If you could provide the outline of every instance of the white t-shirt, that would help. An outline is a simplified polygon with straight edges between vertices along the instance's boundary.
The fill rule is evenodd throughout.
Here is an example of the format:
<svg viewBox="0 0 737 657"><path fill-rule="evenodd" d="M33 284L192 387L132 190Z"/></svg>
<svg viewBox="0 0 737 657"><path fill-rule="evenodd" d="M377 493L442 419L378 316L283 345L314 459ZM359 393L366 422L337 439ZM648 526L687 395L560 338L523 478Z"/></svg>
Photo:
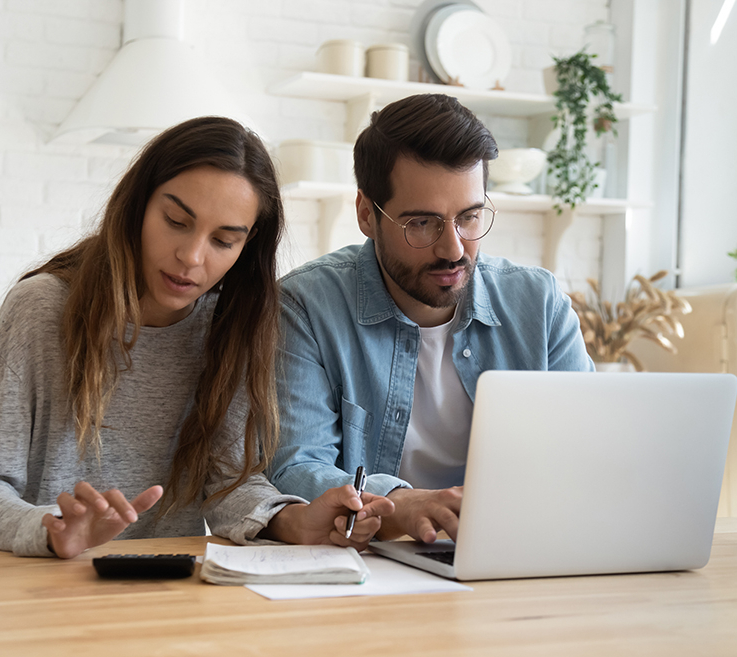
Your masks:
<svg viewBox="0 0 737 657"><path fill-rule="evenodd" d="M456 321L456 316L448 323L435 327L420 328L421 340L414 390L414 399L400 465L399 476L416 488L439 489L463 484L473 405L461 382L452 360L453 332Z"/></svg>

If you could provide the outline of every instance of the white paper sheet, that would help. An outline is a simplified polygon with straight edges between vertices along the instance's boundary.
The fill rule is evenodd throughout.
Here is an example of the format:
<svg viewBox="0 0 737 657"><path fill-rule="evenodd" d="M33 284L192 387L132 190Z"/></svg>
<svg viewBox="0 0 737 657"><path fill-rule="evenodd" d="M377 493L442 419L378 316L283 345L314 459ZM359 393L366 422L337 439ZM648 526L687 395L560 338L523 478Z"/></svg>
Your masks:
<svg viewBox="0 0 737 657"><path fill-rule="evenodd" d="M388 595L461 591L471 591L472 587L419 570L380 556L363 553L361 555L371 572L367 582L358 585L250 585L245 587L269 599L278 600L337 597Z"/></svg>

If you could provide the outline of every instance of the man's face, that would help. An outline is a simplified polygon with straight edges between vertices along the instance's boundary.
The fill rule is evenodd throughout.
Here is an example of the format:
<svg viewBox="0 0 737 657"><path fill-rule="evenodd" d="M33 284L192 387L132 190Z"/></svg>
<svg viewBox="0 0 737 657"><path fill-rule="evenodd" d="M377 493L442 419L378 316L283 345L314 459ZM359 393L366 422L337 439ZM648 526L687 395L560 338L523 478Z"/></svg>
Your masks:
<svg viewBox="0 0 737 657"><path fill-rule="evenodd" d="M403 229L374 209L370 201L360 191L357 203L360 226L365 235L374 238L377 257L387 289L400 309L411 319L421 326L431 326L443 323L451 318L455 307L471 280L479 251L479 241L462 241L452 223L446 223L439 240L427 248L415 249L405 241ZM394 195L382 208L392 219L403 225L410 217L431 214L450 220L470 209L483 205L485 200L482 162L467 170L452 170L437 164L420 162L400 155L391 174L391 179Z"/></svg>

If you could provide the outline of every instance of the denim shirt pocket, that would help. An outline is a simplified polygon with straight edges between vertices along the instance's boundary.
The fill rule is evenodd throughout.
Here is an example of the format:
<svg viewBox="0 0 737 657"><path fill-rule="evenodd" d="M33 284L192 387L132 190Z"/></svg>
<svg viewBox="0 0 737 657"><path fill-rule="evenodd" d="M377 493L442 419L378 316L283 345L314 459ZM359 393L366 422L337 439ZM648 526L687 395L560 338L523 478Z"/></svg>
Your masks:
<svg viewBox="0 0 737 657"><path fill-rule="evenodd" d="M354 469L359 465L365 465L366 444L373 419L372 414L356 404L349 401L341 396L341 407L343 442L343 467L349 471Z"/></svg>

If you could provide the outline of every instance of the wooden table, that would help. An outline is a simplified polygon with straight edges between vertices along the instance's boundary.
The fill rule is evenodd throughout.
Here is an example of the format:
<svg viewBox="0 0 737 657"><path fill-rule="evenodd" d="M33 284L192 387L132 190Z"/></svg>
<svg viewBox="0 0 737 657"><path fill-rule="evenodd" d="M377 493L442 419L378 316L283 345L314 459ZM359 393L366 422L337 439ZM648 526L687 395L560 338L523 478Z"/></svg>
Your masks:
<svg viewBox="0 0 737 657"><path fill-rule="evenodd" d="M112 542L70 561L19 558L0 552L0 653L1 657L168 656L212 655L389 657L394 655L455 656L472 655L598 657L613 655L698 655L713 657L737 655L737 519L719 520L710 563L701 571L673 573L474 582L472 592L271 602L242 587L222 587L205 584L197 577L174 581L112 581L99 579L90 564L91 557L108 553L204 553L205 537Z"/></svg>

